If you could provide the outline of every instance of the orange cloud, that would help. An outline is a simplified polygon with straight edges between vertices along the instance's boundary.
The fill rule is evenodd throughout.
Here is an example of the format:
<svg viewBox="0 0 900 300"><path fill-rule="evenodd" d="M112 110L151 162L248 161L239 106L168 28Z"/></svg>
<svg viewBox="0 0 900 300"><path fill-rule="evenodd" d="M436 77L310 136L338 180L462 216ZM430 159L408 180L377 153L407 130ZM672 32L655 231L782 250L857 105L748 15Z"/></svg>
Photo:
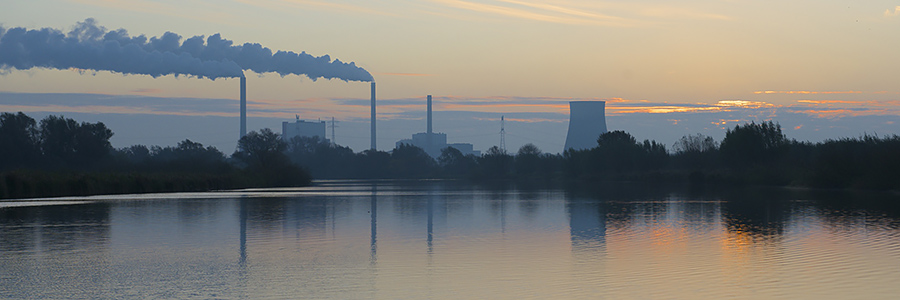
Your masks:
<svg viewBox="0 0 900 300"><path fill-rule="evenodd" d="M715 111L721 111L722 107L697 107L675 106L648 106L644 107L628 106L612 106L606 108L609 113L607 115L614 115L638 113L647 113L656 114L665 113L688 112Z"/></svg>
<svg viewBox="0 0 900 300"><path fill-rule="evenodd" d="M717 102L716 106L729 107L755 108L770 107L776 107L776 105L770 103L764 102L755 101L737 100L722 100Z"/></svg>
<svg viewBox="0 0 900 300"><path fill-rule="evenodd" d="M719 119L721 120L711 122L711 124L717 125L719 126L723 126L729 123L741 122L744 120L734 119L727 119L729 120L723 119Z"/></svg>
<svg viewBox="0 0 900 300"><path fill-rule="evenodd" d="M899 15L900 15L900 6L895 6L893 9L893 13L890 8L886 9L884 13L884 16L887 17L895 17Z"/></svg>
<svg viewBox="0 0 900 300"><path fill-rule="evenodd" d="M894 110L879 109L877 110L862 110L844 109L822 110L811 109L807 110L797 111L797 113L801 113L822 118L826 118L830 119L846 117L871 116L880 115L897 115L898 112Z"/></svg>
<svg viewBox="0 0 900 300"><path fill-rule="evenodd" d="M900 106L900 100L880 101L873 100L863 101L839 100L799 100L796 102L807 104L824 105L845 104L849 105L868 106L881 107L896 106Z"/></svg>

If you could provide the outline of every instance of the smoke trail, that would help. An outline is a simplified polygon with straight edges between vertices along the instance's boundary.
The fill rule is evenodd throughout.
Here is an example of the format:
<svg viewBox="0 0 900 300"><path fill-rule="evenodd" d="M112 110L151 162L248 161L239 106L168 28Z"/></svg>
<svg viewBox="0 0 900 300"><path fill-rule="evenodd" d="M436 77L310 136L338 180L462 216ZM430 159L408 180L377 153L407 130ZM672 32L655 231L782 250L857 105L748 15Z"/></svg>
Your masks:
<svg viewBox="0 0 900 300"><path fill-rule="evenodd" d="M372 81L373 77L365 70L353 64L331 59L328 55L317 57L308 54L285 51L278 51L273 54L270 49L254 43L247 43L235 46L232 41L224 39L218 34L212 35L204 42L204 36L196 36L186 39L182 44L180 35L168 31L160 37L147 37L143 35L132 37L123 29L109 31L90 18L80 22L67 34L55 29L48 28L29 30L19 27L7 29L0 27L0 69L6 70L13 69L24 70L37 67L63 69L72 68L109 71L130 74L143 74L155 77L166 75L189 75L213 79L227 77L242 77L244 68L259 73L275 72L283 76L291 74L304 75L314 80L321 78L331 79L335 78L347 81Z"/></svg>

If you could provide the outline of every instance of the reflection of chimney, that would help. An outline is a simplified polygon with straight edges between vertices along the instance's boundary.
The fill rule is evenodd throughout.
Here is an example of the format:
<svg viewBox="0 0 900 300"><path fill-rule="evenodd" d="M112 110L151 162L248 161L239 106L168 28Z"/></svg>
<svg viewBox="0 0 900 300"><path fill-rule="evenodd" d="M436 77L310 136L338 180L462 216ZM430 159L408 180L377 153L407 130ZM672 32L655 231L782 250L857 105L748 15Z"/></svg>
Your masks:
<svg viewBox="0 0 900 300"><path fill-rule="evenodd" d="M370 128L371 126L371 150L376 150L376 87L375 82L371 82L371 123Z"/></svg>
<svg viewBox="0 0 900 300"><path fill-rule="evenodd" d="M246 77L240 77L240 137L244 137L246 134Z"/></svg>

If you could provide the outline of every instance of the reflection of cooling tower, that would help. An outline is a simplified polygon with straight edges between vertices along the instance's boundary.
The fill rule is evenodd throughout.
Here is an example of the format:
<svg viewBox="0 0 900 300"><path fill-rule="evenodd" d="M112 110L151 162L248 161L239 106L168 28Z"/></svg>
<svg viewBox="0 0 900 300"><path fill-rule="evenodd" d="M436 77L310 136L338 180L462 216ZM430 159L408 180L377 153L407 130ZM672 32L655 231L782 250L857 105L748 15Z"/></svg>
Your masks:
<svg viewBox="0 0 900 300"><path fill-rule="evenodd" d="M564 150L573 149L577 150L593 148L597 146L597 140L600 135L607 132L607 128L605 118L605 101L572 101L570 104L570 119L566 141Z"/></svg>

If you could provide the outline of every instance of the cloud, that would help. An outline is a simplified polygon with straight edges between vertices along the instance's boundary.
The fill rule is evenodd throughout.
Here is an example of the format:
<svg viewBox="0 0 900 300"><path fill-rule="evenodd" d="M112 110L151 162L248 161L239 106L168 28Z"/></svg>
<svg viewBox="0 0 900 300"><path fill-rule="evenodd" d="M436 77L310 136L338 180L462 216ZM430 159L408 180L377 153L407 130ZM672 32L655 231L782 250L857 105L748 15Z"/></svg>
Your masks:
<svg viewBox="0 0 900 300"><path fill-rule="evenodd" d="M887 17L895 17L899 15L900 15L900 6L895 6L893 9L893 13L890 8L886 9L884 13L884 16Z"/></svg>
<svg viewBox="0 0 900 300"><path fill-rule="evenodd" d="M143 14L153 14L201 21L218 24L228 25L241 20L237 15L226 13L219 9L186 10L183 5L177 5L164 3L160 1L135 0L125 1L100 0L67 0L82 5L98 7L123 11L128 11Z"/></svg>
<svg viewBox="0 0 900 300"><path fill-rule="evenodd" d="M411 76L416 77L431 76L435 76L434 74L414 73L375 73L379 75L396 76Z"/></svg>
<svg viewBox="0 0 900 300"><path fill-rule="evenodd" d="M281 0L277 1L267 0L235 0L246 5L260 7L272 10L284 10L285 8L314 9L332 11L344 13L367 14L371 15L398 16L392 13L363 6L340 3L335 3L338 1L324 1L302 0Z"/></svg>
<svg viewBox="0 0 900 300"><path fill-rule="evenodd" d="M502 2L497 4L489 4L469 1L457 0L433 0L431 1L455 8L483 13L536 21L564 24L577 25L591 25L621 27L630 27L640 25L642 22L635 20L596 13L554 5L513 0L502 0L493 2Z"/></svg>
<svg viewBox="0 0 900 300"><path fill-rule="evenodd" d="M765 91L755 91L754 94L862 94L862 91L772 91L769 90ZM884 93L882 92L875 92L878 93Z"/></svg>
<svg viewBox="0 0 900 300"><path fill-rule="evenodd" d="M163 92L164 91L160 89L150 88L142 88L138 89L135 89L131 91L132 93L149 94L154 94Z"/></svg>

